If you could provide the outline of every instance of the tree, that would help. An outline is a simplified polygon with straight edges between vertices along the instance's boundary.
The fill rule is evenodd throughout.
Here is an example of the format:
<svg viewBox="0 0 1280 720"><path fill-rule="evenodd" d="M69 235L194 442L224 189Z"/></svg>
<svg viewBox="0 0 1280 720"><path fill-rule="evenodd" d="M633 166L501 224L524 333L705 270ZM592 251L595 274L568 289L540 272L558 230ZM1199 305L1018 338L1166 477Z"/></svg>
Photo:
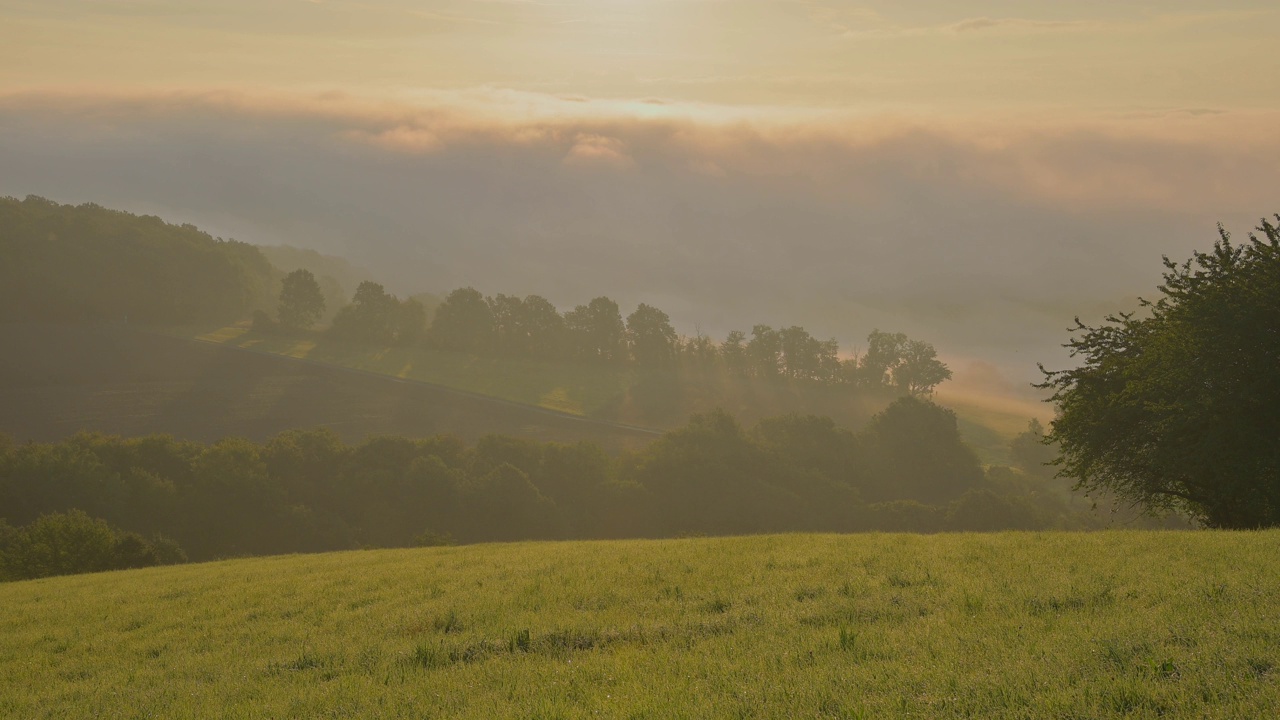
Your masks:
<svg viewBox="0 0 1280 720"><path fill-rule="evenodd" d="M633 359L639 365L646 368L660 368L669 366L675 358L677 343L677 336L666 313L654 307L642 303L626 320L626 335Z"/></svg>
<svg viewBox="0 0 1280 720"><path fill-rule="evenodd" d="M625 357L625 328L617 303L606 297L597 297L585 306L580 305L565 315L565 323L577 356L584 358L608 362L615 362Z"/></svg>
<svg viewBox="0 0 1280 720"><path fill-rule="evenodd" d="M469 287L452 291L437 309L430 331L431 340L439 346L446 349L474 352L491 348L494 331L494 314L491 306L479 291Z"/></svg>
<svg viewBox="0 0 1280 720"><path fill-rule="evenodd" d="M746 344L746 354L749 366L754 374L760 377L775 377L780 373L782 347L780 334L768 325L758 324L752 328L752 339Z"/></svg>
<svg viewBox="0 0 1280 720"><path fill-rule="evenodd" d="M785 374L792 378L812 378L817 376L820 362L819 355L821 343L814 338L801 326L792 326L778 331L781 361Z"/></svg>
<svg viewBox="0 0 1280 720"><path fill-rule="evenodd" d="M868 337L868 349L859 362L855 378L858 383L865 386L894 386L900 393L914 396L927 395L941 382L951 378L951 371L936 356L936 351L930 343L909 339L904 333L887 333L875 329Z"/></svg>
<svg viewBox="0 0 1280 720"><path fill-rule="evenodd" d="M983 476L981 465L973 450L961 440L955 413L926 400L904 395L870 420L859 436L870 480L864 489L868 501L914 500L923 503L940 505L955 500L980 483Z"/></svg>
<svg viewBox="0 0 1280 720"><path fill-rule="evenodd" d="M1141 313L1118 313L1094 328L1077 320L1067 347L1082 362L1076 369L1042 372L1059 411L1047 438L1059 444L1058 475L1077 479L1077 487L1089 491L1108 491L1153 510L1183 510L1211 527L1244 528L1280 526L1280 227L1262 220L1263 240L1251 234L1248 243L1235 245L1223 229L1211 252L1197 252L1181 265L1166 258L1159 300L1141 300Z"/></svg>
<svg viewBox="0 0 1280 720"><path fill-rule="evenodd" d="M565 354L565 322L563 317L550 301L538 295L529 295L524 298L522 309L521 325L526 333L529 350L533 354L540 357L553 357Z"/></svg>
<svg viewBox="0 0 1280 720"><path fill-rule="evenodd" d="M868 337L868 349L858 363L858 378L859 384L876 387L889 384L889 374L900 361L903 348L907 341L905 334L880 332L877 328Z"/></svg>
<svg viewBox="0 0 1280 720"><path fill-rule="evenodd" d="M310 270L298 269L284 277L282 284L282 290L279 297L278 320L284 327L292 329L307 329L316 323L325 311L325 299L318 282Z"/></svg>
<svg viewBox="0 0 1280 720"><path fill-rule="evenodd" d="M901 350L900 361L892 370L893 384L903 393L914 396L929 395L938 384L951 378L952 374L948 367L937 359L934 347L930 344L922 341L908 340Z"/></svg>
<svg viewBox="0 0 1280 720"><path fill-rule="evenodd" d="M728 368L735 373L745 373L747 369L747 347L745 343L745 333L737 329L728 333L720 351Z"/></svg>
<svg viewBox="0 0 1280 720"><path fill-rule="evenodd" d="M186 561L186 556L172 541L159 537L150 542L135 533L121 531L111 527L104 520L92 518L82 511L73 509L65 513L44 514L28 526L14 529L0 521L0 581L38 578L61 575L143 567Z"/></svg>
<svg viewBox="0 0 1280 720"><path fill-rule="evenodd" d="M331 329L339 336L362 342L379 343L390 342L394 337L393 321L399 306L397 299L387 293L382 285L371 281L363 281L357 288L353 296L351 304L341 309L335 318Z"/></svg>

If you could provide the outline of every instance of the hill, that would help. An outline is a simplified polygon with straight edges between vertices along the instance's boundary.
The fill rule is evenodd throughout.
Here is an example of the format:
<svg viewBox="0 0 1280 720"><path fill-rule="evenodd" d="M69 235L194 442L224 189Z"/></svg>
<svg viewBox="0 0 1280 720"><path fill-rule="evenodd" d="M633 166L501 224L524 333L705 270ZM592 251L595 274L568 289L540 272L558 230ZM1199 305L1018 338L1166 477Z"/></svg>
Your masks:
<svg viewBox="0 0 1280 720"><path fill-rule="evenodd" d="M168 324L233 321L274 304L280 274L253 245L213 237L191 225L174 225L152 216L139 216L90 204L75 206L58 204L34 195L22 200L0 196L0 322L122 322Z"/></svg>
<svg viewBox="0 0 1280 720"><path fill-rule="evenodd" d="M815 414L831 417L843 426L857 428L890 403L892 395L856 392L849 388L731 378L721 373L685 373L670 385L653 384L631 367L518 357L483 355L421 347L363 345L328 341L318 334L276 335L253 332L246 323L221 327L167 328L162 332L215 344L331 364L394 377L421 381L522 404L595 419L666 429L681 426L691 414L725 408L745 424L788 413ZM986 463L1009 464L1009 440L1025 429L1029 419L1045 411L1037 403L1012 401L992 392L959 392L939 391L939 402L958 412L962 437ZM663 411L653 412L653 406L664 403L670 395L679 398Z"/></svg>
<svg viewBox="0 0 1280 720"><path fill-rule="evenodd" d="M417 437L448 433L472 440L492 432L538 440L573 441L588 439L609 447L630 447L653 438L651 433L382 375L299 362L293 359L226 348L112 326L0 325L7 349L0 356L0 431L20 440L53 441L84 430L131 436L158 433L207 442L234 435L260 441L286 430L327 427L349 442L384 433Z"/></svg>
<svg viewBox="0 0 1280 720"><path fill-rule="evenodd" d="M80 716L199 718L321 717L936 718L1275 717L1280 711L1280 574L1274 551L1280 533L1250 532L830 536L800 535L658 541L527 543L277 557L1 584L0 716L29 718Z"/></svg>

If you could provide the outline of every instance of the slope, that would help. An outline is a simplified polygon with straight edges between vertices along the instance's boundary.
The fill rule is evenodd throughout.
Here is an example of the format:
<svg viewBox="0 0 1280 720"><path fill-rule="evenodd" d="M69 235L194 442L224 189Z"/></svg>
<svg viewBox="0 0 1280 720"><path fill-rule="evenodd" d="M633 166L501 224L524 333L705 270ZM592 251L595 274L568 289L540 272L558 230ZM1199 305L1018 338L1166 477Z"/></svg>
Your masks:
<svg viewBox="0 0 1280 720"><path fill-rule="evenodd" d="M1280 577L1271 533L1125 532L1075 534L793 536L613 542L531 543L278 557L31 581L0 586L0 715L7 717L119 717L780 718L1275 717L1280 710Z"/></svg>
<svg viewBox="0 0 1280 720"><path fill-rule="evenodd" d="M654 433L382 375L301 362L290 358L219 347L113 326L8 325L0 327L7 348L0 356L0 431L20 440L53 441L83 430L125 435L164 433L187 439L210 441L233 435L260 441L287 429L329 427L348 442L379 434L423 436L450 432L469 440L492 433L566 442L590 439L608 447L629 447L649 441Z"/></svg>

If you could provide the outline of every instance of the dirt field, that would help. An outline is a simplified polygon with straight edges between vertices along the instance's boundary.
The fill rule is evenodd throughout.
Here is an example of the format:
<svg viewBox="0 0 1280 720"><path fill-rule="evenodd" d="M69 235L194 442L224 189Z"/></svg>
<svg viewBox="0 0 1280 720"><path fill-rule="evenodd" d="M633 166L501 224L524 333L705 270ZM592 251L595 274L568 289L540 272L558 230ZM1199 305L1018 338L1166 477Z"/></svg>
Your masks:
<svg viewBox="0 0 1280 720"><path fill-rule="evenodd" d="M164 433L187 439L210 441L232 435L261 440L287 429L329 427L348 442L379 434L418 436L452 433L469 440L491 433L565 442L592 440L612 448L643 445L656 434L572 417L438 387L342 369L312 365L290 359L149 334L119 327L9 325L0 327L0 431L19 441L52 441L85 430L124 435Z"/></svg>

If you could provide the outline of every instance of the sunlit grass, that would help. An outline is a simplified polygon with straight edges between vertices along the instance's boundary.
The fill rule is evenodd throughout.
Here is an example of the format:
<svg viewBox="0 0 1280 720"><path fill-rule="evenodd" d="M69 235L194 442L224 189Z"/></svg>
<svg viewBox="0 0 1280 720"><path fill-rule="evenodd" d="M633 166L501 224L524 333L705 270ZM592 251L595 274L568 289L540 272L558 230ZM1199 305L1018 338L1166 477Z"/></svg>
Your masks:
<svg viewBox="0 0 1280 720"><path fill-rule="evenodd" d="M0 717L302 717L945 718L1276 717L1280 709L1280 531L1262 533L1159 533L789 536L659 541L534 543L266 558L0 585Z"/></svg>

